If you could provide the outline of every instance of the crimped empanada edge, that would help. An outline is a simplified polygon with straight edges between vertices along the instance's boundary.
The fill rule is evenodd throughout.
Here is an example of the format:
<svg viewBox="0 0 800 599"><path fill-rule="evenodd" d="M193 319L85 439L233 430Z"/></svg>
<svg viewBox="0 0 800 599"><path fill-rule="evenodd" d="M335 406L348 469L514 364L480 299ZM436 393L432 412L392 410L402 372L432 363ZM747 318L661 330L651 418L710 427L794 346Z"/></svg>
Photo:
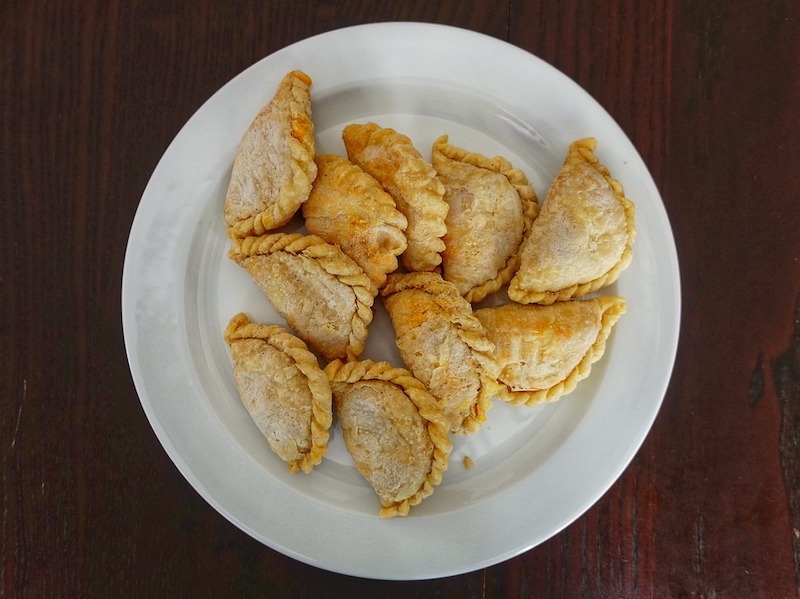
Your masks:
<svg viewBox="0 0 800 599"><path fill-rule="evenodd" d="M523 405L530 407L544 403L554 402L575 390L578 383L589 376L592 365L600 359L605 353L606 342L614 325L626 310L626 303L623 297L616 296L606 296L579 301L599 301L601 305L601 326L595 341L581 360L563 380L547 389L531 391L514 391L501 381L498 381L499 388L497 398L509 404L518 406Z"/></svg>
<svg viewBox="0 0 800 599"><path fill-rule="evenodd" d="M448 432L448 425L446 419L437 405L435 399L420 382L406 369L396 367L385 361L376 362L371 360L356 361L344 363L340 360L334 360L325 367L324 371L330 382L354 383L359 381L378 380L389 382L398 386L416 407L420 415L427 423L427 430L434 447L429 472L419 489L411 496L400 501L382 505L378 515L383 518L398 516L406 516L412 506L417 505L425 498L432 494L435 486L441 483L443 473L447 469L452 445Z"/></svg>
<svg viewBox="0 0 800 599"><path fill-rule="evenodd" d="M241 239L234 239L229 252L229 257L237 263L248 257L271 254L276 252L283 251L296 255L306 255L316 260L326 272L353 290L356 301L356 307L351 322L351 329L346 354L347 360L356 360L364 350L368 334L368 327L373 317L372 307L378 291L374 284L355 261L341 251L339 247L329 243L315 235L274 233L256 237L252 236Z"/></svg>
<svg viewBox="0 0 800 599"><path fill-rule="evenodd" d="M268 231L280 227L290 220L308 196L317 173L315 158L314 127L311 111L310 88L313 80L302 71L294 70L285 76L281 86L288 80L292 99L289 106L291 135L289 145L292 177L283 183L273 204L261 212L229 224L227 234L232 238L262 235ZM254 122L272 106L271 101L257 116ZM283 91L279 86L276 96Z"/></svg>
<svg viewBox="0 0 800 599"><path fill-rule="evenodd" d="M253 338L262 340L290 357L297 369L305 376L312 399L312 419L310 423L311 437L311 447L301 458L287 463L290 470L294 474L298 469L306 473L310 473L314 466L318 465L327 451L330 427L332 423L332 398L329 380L318 364L317 359L302 340L277 325L265 325L252 322L246 314L240 312L231 319L223 334L226 343L231 346L234 341Z"/></svg>

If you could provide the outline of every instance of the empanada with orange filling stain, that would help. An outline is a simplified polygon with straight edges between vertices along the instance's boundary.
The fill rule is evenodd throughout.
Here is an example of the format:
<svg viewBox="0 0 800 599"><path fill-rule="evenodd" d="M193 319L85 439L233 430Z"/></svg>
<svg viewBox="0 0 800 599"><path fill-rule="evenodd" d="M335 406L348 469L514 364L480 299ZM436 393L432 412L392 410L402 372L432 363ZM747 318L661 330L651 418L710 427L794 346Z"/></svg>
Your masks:
<svg viewBox="0 0 800 599"><path fill-rule="evenodd" d="M408 223L406 234L408 246L401 258L402 265L409 271L431 271L441 263L440 253L444 250L443 237L446 231L445 218L449 207L443 198L445 191L433 168L422 156L408 137L390 128L382 128L374 123L348 125L344 130L342 136L349 159L375 178L394 199L398 210L406 217Z"/></svg>
<svg viewBox="0 0 800 599"><path fill-rule="evenodd" d="M373 177L343 157L332 155L324 155L316 158L318 173L308 200L302 205L307 231L337 245L365 271L377 288L383 286L387 275L398 268L398 256L405 251L407 244L404 232L407 226L407 220L396 208L392 198Z"/></svg>
<svg viewBox="0 0 800 599"><path fill-rule="evenodd" d="M269 235L234 240L228 255L247 271L263 291L275 309L308 345L328 361L338 358L350 360L356 359L363 351L367 336L367 328L373 317L372 307L377 290L362 269L337 247L316 236L278 233Z"/></svg>
<svg viewBox="0 0 800 599"><path fill-rule="evenodd" d="M524 305L511 303L500 306L475 310L475 316L483 325L489 338L495 345L495 360L499 369L498 381L502 386L496 396L500 399L515 405L524 404L529 406L554 401L574 390L578 382L589 375L592 364L601 358L604 353L607 339L613 326L627 308L622 297L606 297L558 302L548 305Z"/></svg>
<svg viewBox="0 0 800 599"><path fill-rule="evenodd" d="M437 273L419 273L391 274L381 293L396 334L396 343L406 367L429 389L448 419L450 432L460 434L475 432L483 425L497 385L495 378L495 365L491 357L495 347L488 339L480 322L473 316L471 306L459 293L453 284L443 280Z"/></svg>
<svg viewBox="0 0 800 599"><path fill-rule="evenodd" d="M448 465L451 444L447 429L447 421L425 386L407 371L384 362L361 361L344 364L337 360L326 367L345 444L358 470L367 480L381 499L380 517L407 516L410 507L418 504L434 491Z"/></svg>
<svg viewBox="0 0 800 599"><path fill-rule="evenodd" d="M245 314L241 313L232 318L224 333L225 342L230 346L235 383L242 403L276 455L286 462L293 473L299 469L307 473L319 463L326 452L332 418L332 397L328 378L319 366L316 358L302 341L281 327L253 323Z"/></svg>
<svg viewBox="0 0 800 599"><path fill-rule="evenodd" d="M581 296L611 284L630 263L635 232L633 203L625 197L622 187L594 155L595 139L587 138L571 144L565 161L550 188L538 216L534 222L520 250L520 267L509 285L508 296L516 302L546 304Z"/></svg>
<svg viewBox="0 0 800 599"><path fill-rule="evenodd" d="M225 219L230 237L241 237L263 234L288 222L310 193L312 183L316 176L315 154L310 94L311 78L301 71L292 71L285 76L272 99L257 115L240 141L235 157L224 206Z"/></svg>
<svg viewBox="0 0 800 599"><path fill-rule="evenodd" d="M524 173L501 156L490 158L450 145L446 135L436 139L432 149L432 163L446 190L445 196L449 209L446 219L445 249L442 253L442 271L444 279L453 283L468 302L479 302L487 295L496 291L511 279L519 265L518 250L538 211L537 198Z"/></svg>

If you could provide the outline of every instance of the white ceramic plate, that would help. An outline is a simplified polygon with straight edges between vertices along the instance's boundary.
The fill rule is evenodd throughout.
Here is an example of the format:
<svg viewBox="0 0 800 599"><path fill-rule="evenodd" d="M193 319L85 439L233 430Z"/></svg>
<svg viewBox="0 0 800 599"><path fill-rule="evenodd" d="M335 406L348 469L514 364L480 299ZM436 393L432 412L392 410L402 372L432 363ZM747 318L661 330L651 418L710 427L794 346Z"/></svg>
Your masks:
<svg viewBox="0 0 800 599"><path fill-rule="evenodd" d="M337 572L381 579L419 579L454 575L501 562L542 542L575 520L611 486L638 450L659 409L672 369L678 339L680 298L678 264L668 219L657 190L638 153L610 116L572 81L537 58L509 44L465 30L425 24L396 23L361 26L332 32L297 43L263 59L228 83L198 110L169 146L144 192L131 232L124 269L122 307L125 338L132 374L145 412L163 446L188 481L218 511L257 540L298 560ZM450 467L436 491L405 518L378 519L378 499L354 468L335 427L326 460L309 475L292 475L270 450L238 400L222 332L229 318L241 310L261 322L283 323L245 272L227 258L222 208L236 144L260 108L271 98L280 79L291 69L301 69L313 77L312 102L318 153L344 153L339 133L348 122L371 120L407 133L426 156L438 134L448 133L451 143L489 155L502 154L524 170L542 199L571 141L588 135L598 138L598 155L636 203L638 236L632 264L606 293L624 295L629 309L613 330L605 355L577 390L557 403L532 409L495 405L484 428L476 435L455 438ZM380 308L371 328L365 357L400 363L387 315ZM475 461L470 471L461 464L464 455Z"/></svg>

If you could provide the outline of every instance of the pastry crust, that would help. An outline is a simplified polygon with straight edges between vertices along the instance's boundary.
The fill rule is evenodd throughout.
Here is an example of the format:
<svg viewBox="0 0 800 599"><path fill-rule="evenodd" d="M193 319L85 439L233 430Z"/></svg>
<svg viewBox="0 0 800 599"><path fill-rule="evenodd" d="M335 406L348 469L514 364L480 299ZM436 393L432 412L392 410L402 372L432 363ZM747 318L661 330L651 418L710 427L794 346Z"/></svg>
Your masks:
<svg viewBox="0 0 800 599"><path fill-rule="evenodd" d="M236 153L224 207L225 219L229 234L232 238L263 234L288 222L308 196L317 171L314 161L314 142L310 95L311 79L302 71L292 71L285 76L272 99L258 114L242 138Z"/></svg>
<svg viewBox="0 0 800 599"><path fill-rule="evenodd" d="M224 339L230 347L234 368L234 376L241 401L276 455L286 462L292 474L299 469L308 474L319 463L326 452L332 418L332 397L328 378L319 366L315 357L302 341L279 326L253 323L245 314L241 313L232 318L224 333Z"/></svg>
<svg viewBox="0 0 800 599"><path fill-rule="evenodd" d="M302 209L307 230L333 244L337 245L361 267L378 289L383 285L387 275L398 268L397 257L405 251L407 244L404 232L407 226L407 219L395 207L395 202L374 178L342 156L324 155L316 158L318 173L308 200L303 204Z"/></svg>
<svg viewBox="0 0 800 599"><path fill-rule="evenodd" d="M408 371L384 362L365 361L344 363L336 359L324 369L329 378L345 443L359 471L373 487L381 501L380 517L406 516L411 506L417 505L434 491L448 465L451 443L447 430L447 421L425 386Z"/></svg>
<svg viewBox="0 0 800 599"><path fill-rule="evenodd" d="M394 199L398 210L406 216L408 224L406 234L408 246L401 258L402 265L409 271L431 271L441 263L441 253L445 247L442 238L446 231L445 218L449 207L443 198L445 191L433 168L413 145L409 138L390 128L382 128L374 123L348 125L344 130L342 136L349 159L375 178Z"/></svg>
<svg viewBox="0 0 800 599"><path fill-rule="evenodd" d="M444 279L453 283L468 302L478 302L510 281L519 266L518 250L538 211L537 198L524 173L501 156L490 158L450 145L446 135L436 139L432 149L433 165L446 190L445 199L449 206L446 222L447 232L444 237L446 249L442 253L442 270Z"/></svg>
<svg viewBox="0 0 800 599"><path fill-rule="evenodd" d="M494 345L487 337L481 323L473 316L471 306L458 292L453 284L443 280L437 273L419 273L391 274L381 292L396 334L396 343L405 364L415 377L425 384L448 419L450 432L457 434L471 433L480 429L486 419L486 412L491 406L491 398L497 389L496 377L497 371L492 356Z"/></svg>
<svg viewBox="0 0 800 599"><path fill-rule="evenodd" d="M246 269L268 298L275 309L310 347L329 361L337 358L355 360L362 353L367 337L367 328L373 317L372 307L377 291L363 270L337 247L316 236L277 233L263 236L235 239L228 256Z"/></svg>
<svg viewBox="0 0 800 599"><path fill-rule="evenodd" d="M587 138L571 143L565 162L551 186L540 212L520 250L521 261L519 269L510 284L508 292L510 298L516 302L546 304L581 296L611 284L630 263L635 232L633 203L625 197L622 187L594 155L595 139Z"/></svg>
<svg viewBox="0 0 800 599"><path fill-rule="evenodd" d="M556 400L574 390L578 382L589 375L592 364L601 358L604 353L607 339L613 326L626 309L625 301L620 297L609 296L582 300L573 300L546 305L522 305L513 303L475 311L475 317L483 324L488 336L496 345L495 359L500 369L498 381L502 386L496 397L511 404L531 406Z"/></svg>

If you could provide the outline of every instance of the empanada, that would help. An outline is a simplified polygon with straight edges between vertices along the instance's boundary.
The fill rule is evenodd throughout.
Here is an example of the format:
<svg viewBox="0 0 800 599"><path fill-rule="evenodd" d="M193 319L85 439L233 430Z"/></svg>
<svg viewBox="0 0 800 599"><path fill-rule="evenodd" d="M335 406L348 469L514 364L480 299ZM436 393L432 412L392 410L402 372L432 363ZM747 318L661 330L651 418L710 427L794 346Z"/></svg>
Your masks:
<svg viewBox="0 0 800 599"><path fill-rule="evenodd" d="M508 295L515 302L547 304L581 296L611 284L630 263L635 232L633 203L625 197L622 187L594 155L595 139L587 138L571 144L565 161L549 190L540 212L520 250L521 260L519 270L510 283Z"/></svg>
<svg viewBox="0 0 800 599"><path fill-rule="evenodd" d="M445 191L433 168L413 145L409 138L389 128L382 128L374 123L349 125L345 128L342 136L349 159L375 178L394 199L398 210L406 216L408 224L406 234L408 246L401 258L402 265L409 271L431 271L441 263L440 253L445 249L442 239L446 231L445 218L449 207L443 198Z"/></svg>
<svg viewBox="0 0 800 599"><path fill-rule="evenodd" d="M272 99L258 114L242 138L236 153L224 207L226 225L231 237L244 237L250 235L260 235L289 221L299 207L308 197L317 170L314 161L314 142L310 95L311 79L302 71L292 71L285 76Z"/></svg>
<svg viewBox="0 0 800 599"><path fill-rule="evenodd" d="M241 313L232 318L224 333L224 339L230 347L236 384L241 401L274 452L287 463L292 472L299 470L308 473L319 463L326 452L332 418L332 397L328 378L319 366L317 360L302 341L279 326L252 323L245 314Z"/></svg>
<svg viewBox="0 0 800 599"><path fill-rule="evenodd" d="M433 492L435 486L441 482L443 472L447 469L451 445L447 430L447 422L433 398L423 385L407 371L384 362L361 361L344 364L336 359L326 367L345 444L359 471L367 480L379 496L382 505L380 517L407 516L410 507L418 504Z"/></svg>
<svg viewBox="0 0 800 599"><path fill-rule="evenodd" d="M473 316L471 306L458 292L453 284L443 280L437 273L420 273L391 274L381 292L396 334L396 343L406 367L429 389L448 419L450 433L465 434L478 430L486 419L486 412L491 405L491 398L497 388L495 365L491 357L495 345L488 339L479 321Z"/></svg>
<svg viewBox="0 0 800 599"><path fill-rule="evenodd" d="M228 255L246 269L268 298L275 309L308 345L328 361L338 358L350 360L356 359L363 351L367 336L367 328L373 317L372 307L377 291L363 270L337 247L316 236L278 233L269 235L234 240Z"/></svg>
<svg viewBox="0 0 800 599"><path fill-rule="evenodd" d="M622 297L602 297L582 300L572 300L546 305L523 305L511 303L500 306L475 310L475 316L483 325L489 338L495 345L495 359L500 369L498 381L502 386L496 397L515 405L524 404L529 406L553 401L574 390L578 382L589 375L592 364L602 357L610 330L627 307Z"/></svg>
<svg viewBox="0 0 800 599"><path fill-rule="evenodd" d="M442 271L444 279L454 283L460 294L471 302L478 302L510 281L519 264L518 251L525 234L538 213L537 198L524 173L499 156L490 158L449 145L447 136L442 136L435 141L432 150L432 164L446 190L445 196L449 209L446 219L445 249L442 253Z"/></svg>
<svg viewBox="0 0 800 599"><path fill-rule="evenodd" d="M332 155L324 155L316 158L318 173L308 200L303 204L302 209L307 230L333 244L337 245L360 266L379 289L384 284L387 275L398 268L397 257L405 251L407 244L404 232L407 226L407 220L395 207L395 202L373 177L343 157Z"/></svg>

